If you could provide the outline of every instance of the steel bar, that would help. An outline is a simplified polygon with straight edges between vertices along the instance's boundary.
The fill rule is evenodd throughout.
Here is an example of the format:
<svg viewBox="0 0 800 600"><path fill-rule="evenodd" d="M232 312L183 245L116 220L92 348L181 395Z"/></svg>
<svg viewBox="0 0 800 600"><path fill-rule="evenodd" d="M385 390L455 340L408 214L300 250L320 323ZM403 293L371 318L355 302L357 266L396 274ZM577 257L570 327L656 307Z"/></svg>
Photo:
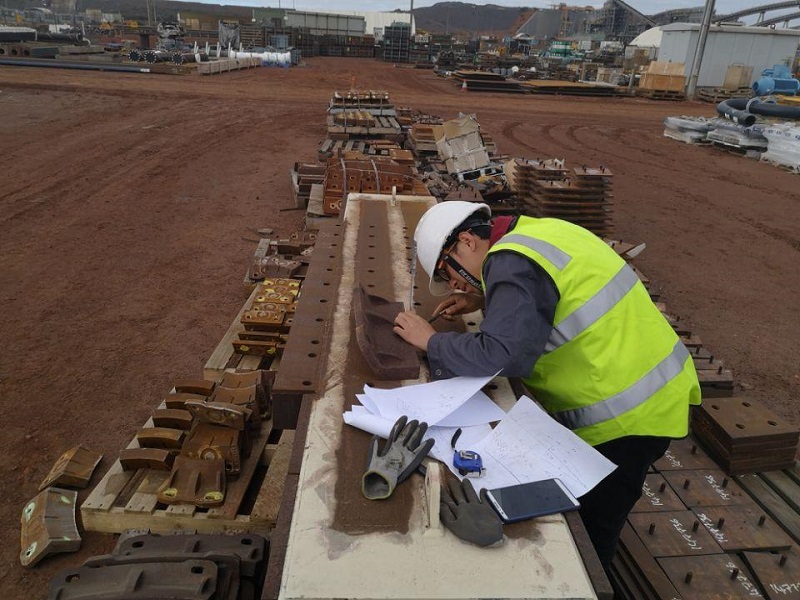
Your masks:
<svg viewBox="0 0 800 600"><path fill-rule="evenodd" d="M137 73L149 73L152 71L148 68L128 66L76 63L72 63L49 60L38 60L18 58L12 59L0 59L0 65L10 66L31 67L66 69L102 71Z"/></svg>

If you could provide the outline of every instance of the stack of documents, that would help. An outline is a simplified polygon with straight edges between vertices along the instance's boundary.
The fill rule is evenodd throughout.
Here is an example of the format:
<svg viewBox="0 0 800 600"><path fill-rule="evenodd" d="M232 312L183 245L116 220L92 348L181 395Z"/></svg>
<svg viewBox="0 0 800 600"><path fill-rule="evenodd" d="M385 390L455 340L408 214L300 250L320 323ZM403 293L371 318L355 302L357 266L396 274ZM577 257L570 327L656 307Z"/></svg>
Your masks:
<svg viewBox="0 0 800 600"><path fill-rule="evenodd" d="M457 377L450 379L387 390L364 387L364 394L356 395L361 404L344 413L344 422L386 439L396 419L403 416L430 424L427 437L436 440L430 455L447 465L454 474L460 477L452 465L453 453L450 440L458 427L463 431L457 442L457 450L473 450L481 455L486 472L482 477L473 481L476 488L495 488L558 477L576 498L584 495L617 467L572 432L555 421L540 407L528 397L521 397L507 415L479 390L494 377ZM500 421L493 430L488 423Z"/></svg>
<svg viewBox="0 0 800 600"><path fill-rule="evenodd" d="M433 438L435 442L430 455L452 468L453 450L451 440L457 429L463 429L456 446L460 450L472 449L472 445L491 434L489 423L499 421L507 415L480 389L492 380L494 376L484 377L460 377L387 390L374 388L365 385L363 394L356 395L362 406L353 405L352 410L344 413L345 422L372 434L387 438L395 421L403 415L430 425L425 439Z"/></svg>

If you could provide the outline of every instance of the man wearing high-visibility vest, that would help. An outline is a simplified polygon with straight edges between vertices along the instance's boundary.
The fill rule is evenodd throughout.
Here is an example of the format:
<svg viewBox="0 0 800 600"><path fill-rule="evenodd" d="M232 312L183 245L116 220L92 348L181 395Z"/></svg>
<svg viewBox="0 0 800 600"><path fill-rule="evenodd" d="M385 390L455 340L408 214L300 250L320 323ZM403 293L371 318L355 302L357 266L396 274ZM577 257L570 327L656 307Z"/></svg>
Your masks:
<svg viewBox="0 0 800 600"><path fill-rule="evenodd" d="M394 331L409 343L426 352L434 378L489 375L499 372L506 377L519 377L549 414L619 466L596 487L581 498L581 515L604 568L608 570L626 517L640 496L648 467L665 452L671 439L688 435L689 405L700 403L700 387L690 354L655 306L633 270L604 242L586 229L559 219L500 216L493 219L488 205L452 200L435 205L424 214L415 232L416 253L421 266L429 276L431 294L448 295L433 312L447 319L482 308L486 311L478 333L437 332L427 319L410 311L398 314Z"/></svg>

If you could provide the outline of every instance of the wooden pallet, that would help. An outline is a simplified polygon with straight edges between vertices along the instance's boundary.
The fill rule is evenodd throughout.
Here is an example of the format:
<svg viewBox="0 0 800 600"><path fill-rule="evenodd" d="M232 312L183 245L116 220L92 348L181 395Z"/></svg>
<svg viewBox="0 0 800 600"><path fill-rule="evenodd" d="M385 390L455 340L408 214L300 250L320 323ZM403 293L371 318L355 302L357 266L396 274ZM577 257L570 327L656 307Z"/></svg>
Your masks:
<svg viewBox="0 0 800 600"><path fill-rule="evenodd" d="M259 368L262 356L244 356L234 353L232 344L240 332L244 330L241 319L245 311L252 303L258 289L255 285L248 298L239 311L225 334L204 366L203 375L204 379L211 381L220 382L226 368L236 368L246 370L255 370Z"/></svg>
<svg viewBox="0 0 800 600"><path fill-rule="evenodd" d="M718 103L725 100L736 97L752 97L752 90L748 87L742 87L744 88L733 89L733 90L721 88L700 88L697 93L699 100L710 102Z"/></svg>
<svg viewBox="0 0 800 600"><path fill-rule="evenodd" d="M685 95L683 91L661 90L642 89L638 88L636 94L638 96L654 100L681 101L685 100Z"/></svg>
<svg viewBox="0 0 800 600"><path fill-rule="evenodd" d="M136 471L125 471L117 460L80 507L84 530L118 534L130 529L148 529L155 532L178 530L192 530L203 533L234 531L264 532L274 529L292 448L294 431L273 432L270 421L266 421L253 443L251 454L243 460L239 478L228 482L225 503L217 508L201 509L191 505L165 505L158 502L156 493L159 487L169 476L169 472L151 469L140 469ZM139 447L135 437L127 448ZM279 437L277 443L268 443L270 437ZM151 418L145 426L152 426Z"/></svg>
<svg viewBox="0 0 800 600"><path fill-rule="evenodd" d="M775 160L765 156L763 154L759 157L759 161L767 163L771 165L795 174L800 174L800 165L790 165L776 161Z"/></svg>
<svg viewBox="0 0 800 600"><path fill-rule="evenodd" d="M715 140L711 140L711 146L719 150L743 157L750 158L759 159L761 155L765 150L764 148L743 146L734 144L731 144Z"/></svg>
<svg viewBox="0 0 800 600"><path fill-rule="evenodd" d="M261 59L257 58L240 58L238 59L218 59L213 61L198 63L196 69L199 74L206 75L218 74L235 70L247 69L261 66Z"/></svg>

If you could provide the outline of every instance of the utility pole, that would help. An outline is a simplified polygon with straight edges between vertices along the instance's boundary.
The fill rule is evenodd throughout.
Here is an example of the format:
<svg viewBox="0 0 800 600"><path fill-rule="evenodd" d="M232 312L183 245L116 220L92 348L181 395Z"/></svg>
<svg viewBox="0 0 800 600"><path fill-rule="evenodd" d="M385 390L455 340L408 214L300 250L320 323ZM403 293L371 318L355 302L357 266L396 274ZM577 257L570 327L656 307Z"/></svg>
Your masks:
<svg viewBox="0 0 800 600"><path fill-rule="evenodd" d="M702 60L715 3L715 0L706 0L702 22L700 28L698 42L695 51L690 72L690 77L687 85L686 92L687 99L693 100L695 95L700 71L702 64Z"/></svg>

